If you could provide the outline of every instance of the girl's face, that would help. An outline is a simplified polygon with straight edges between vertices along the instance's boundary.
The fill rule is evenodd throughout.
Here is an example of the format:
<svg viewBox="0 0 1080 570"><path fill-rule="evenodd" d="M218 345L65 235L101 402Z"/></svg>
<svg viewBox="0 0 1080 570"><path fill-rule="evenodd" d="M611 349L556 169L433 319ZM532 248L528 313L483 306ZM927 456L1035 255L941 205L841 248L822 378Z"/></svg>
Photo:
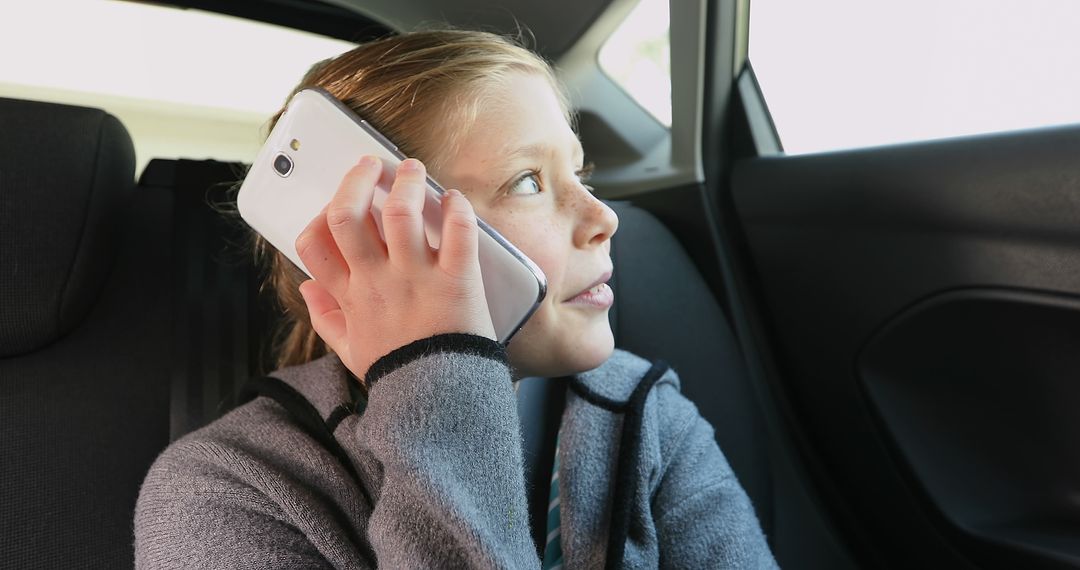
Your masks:
<svg viewBox="0 0 1080 570"><path fill-rule="evenodd" d="M589 370L602 364L612 353L614 343L608 320L608 308L611 292L606 285L593 289L592 302L575 297L599 281L606 281L611 271L610 240L618 225L617 216L582 183L583 152L579 141L567 123L553 89L543 76L520 72L489 94L474 125L460 141L459 150L434 177L447 188L459 188L469 199L479 217L485 220L543 269L548 281L547 295L538 310L508 345L509 356L518 376L556 377Z"/></svg>

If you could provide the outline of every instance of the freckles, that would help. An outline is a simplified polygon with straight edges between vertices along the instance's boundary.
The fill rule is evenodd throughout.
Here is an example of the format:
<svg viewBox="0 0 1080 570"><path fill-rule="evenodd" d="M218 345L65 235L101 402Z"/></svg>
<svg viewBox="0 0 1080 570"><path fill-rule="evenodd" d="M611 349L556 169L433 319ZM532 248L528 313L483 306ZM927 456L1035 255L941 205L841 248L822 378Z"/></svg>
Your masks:
<svg viewBox="0 0 1080 570"><path fill-rule="evenodd" d="M555 202L557 211L560 212L569 219L575 219L580 217L590 209L590 198L586 198L582 199L576 192L564 192L559 195Z"/></svg>
<svg viewBox="0 0 1080 570"><path fill-rule="evenodd" d="M569 195L565 192L560 192L556 201L557 205L560 209L566 208L568 204L572 204Z"/></svg>

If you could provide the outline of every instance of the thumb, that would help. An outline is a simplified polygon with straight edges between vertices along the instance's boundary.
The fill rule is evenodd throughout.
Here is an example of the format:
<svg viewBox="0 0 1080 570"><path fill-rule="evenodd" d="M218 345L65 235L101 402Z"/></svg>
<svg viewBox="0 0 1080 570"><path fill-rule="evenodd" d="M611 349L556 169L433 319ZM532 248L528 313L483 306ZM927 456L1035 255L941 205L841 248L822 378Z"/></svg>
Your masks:
<svg viewBox="0 0 1080 570"><path fill-rule="evenodd" d="M347 330L345 316L336 299L320 284L313 280L307 280L300 285L299 291L304 300L307 307L312 326L317 334L336 354L341 355L348 354L342 350L347 349Z"/></svg>

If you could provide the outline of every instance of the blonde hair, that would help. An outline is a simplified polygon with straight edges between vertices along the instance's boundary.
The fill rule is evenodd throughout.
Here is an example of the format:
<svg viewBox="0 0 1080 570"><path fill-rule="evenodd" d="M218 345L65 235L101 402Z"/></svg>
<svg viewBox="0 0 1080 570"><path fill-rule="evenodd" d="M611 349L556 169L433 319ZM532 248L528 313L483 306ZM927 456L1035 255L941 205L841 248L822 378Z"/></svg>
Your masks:
<svg viewBox="0 0 1080 570"><path fill-rule="evenodd" d="M391 36L364 44L313 66L289 96L309 87L320 87L336 97L395 143L404 154L424 161L434 176L446 160L455 155L459 144L469 131L493 87L515 73L535 73L547 78L559 99L568 122L573 123L565 91L547 62L523 46L518 38L509 38L486 32L455 30L433 30ZM329 350L312 328L305 304L297 288L308 277L260 236L254 235L254 250L265 276L263 287L272 289L283 312L283 319L273 341L277 368L308 362L327 354ZM267 132L272 129L283 112L283 107L269 120Z"/></svg>

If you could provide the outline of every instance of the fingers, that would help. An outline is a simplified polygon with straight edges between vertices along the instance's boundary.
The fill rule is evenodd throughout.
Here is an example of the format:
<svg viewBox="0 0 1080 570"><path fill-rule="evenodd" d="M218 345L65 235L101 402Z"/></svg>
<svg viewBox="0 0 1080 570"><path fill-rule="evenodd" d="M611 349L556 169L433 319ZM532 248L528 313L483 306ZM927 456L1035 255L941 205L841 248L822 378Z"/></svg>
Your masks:
<svg viewBox="0 0 1080 570"><path fill-rule="evenodd" d="M414 266L418 263L429 264L434 254L429 246L424 229L423 209L427 192L426 173L424 165L416 159L407 159L399 165L393 187L382 207L382 221L388 257L396 266L404 268Z"/></svg>
<svg viewBox="0 0 1080 570"><path fill-rule="evenodd" d="M312 277L333 291L342 291L346 285L349 273L347 265L334 241L326 221L326 209L324 208L309 224L296 239L294 246L300 259Z"/></svg>
<svg viewBox="0 0 1080 570"><path fill-rule="evenodd" d="M370 211L375 188L382 170L382 161L375 157L366 156L344 176L341 185L326 208L326 222L344 261L350 269L358 270L386 257L385 249Z"/></svg>
<svg viewBox="0 0 1080 570"><path fill-rule="evenodd" d="M439 265L446 273L459 278L479 276L478 245L478 230L475 213L469 201L457 190L450 190L443 196L442 205L443 214L442 233L439 254Z"/></svg>
<svg viewBox="0 0 1080 570"><path fill-rule="evenodd" d="M299 290L307 306L310 319L315 332L319 335L336 354L343 355L347 353L341 351L347 349L347 330L345 316L338 303L325 287L316 281L308 280L300 285Z"/></svg>

